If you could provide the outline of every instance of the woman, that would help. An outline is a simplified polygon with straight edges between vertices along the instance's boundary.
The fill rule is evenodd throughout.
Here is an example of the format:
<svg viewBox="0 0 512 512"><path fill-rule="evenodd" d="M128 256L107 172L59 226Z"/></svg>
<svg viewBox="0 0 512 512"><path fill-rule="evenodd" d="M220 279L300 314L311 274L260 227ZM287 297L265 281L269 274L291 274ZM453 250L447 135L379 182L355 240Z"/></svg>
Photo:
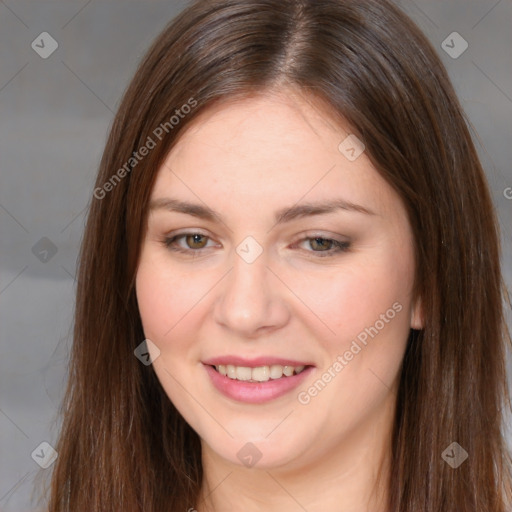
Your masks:
<svg viewBox="0 0 512 512"><path fill-rule="evenodd" d="M81 252L73 352L61 434L51 487L49 511L265 510L450 511L505 512L512 502L510 460L501 431L503 406L508 399L505 372L506 327L503 318L497 225L484 175L451 84L433 48L415 25L391 3L383 0L203 0L188 7L159 36L138 69L117 113L100 167Z"/></svg>

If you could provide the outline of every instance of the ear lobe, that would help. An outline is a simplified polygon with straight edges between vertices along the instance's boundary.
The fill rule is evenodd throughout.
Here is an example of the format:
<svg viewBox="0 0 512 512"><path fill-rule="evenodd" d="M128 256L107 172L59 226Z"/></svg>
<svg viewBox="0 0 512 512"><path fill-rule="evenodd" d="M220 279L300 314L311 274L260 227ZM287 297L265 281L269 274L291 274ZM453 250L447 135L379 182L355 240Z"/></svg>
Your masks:
<svg viewBox="0 0 512 512"><path fill-rule="evenodd" d="M420 330L424 328L424 317L422 303L420 296L414 302L411 311L411 318L410 322L411 328L416 330Z"/></svg>

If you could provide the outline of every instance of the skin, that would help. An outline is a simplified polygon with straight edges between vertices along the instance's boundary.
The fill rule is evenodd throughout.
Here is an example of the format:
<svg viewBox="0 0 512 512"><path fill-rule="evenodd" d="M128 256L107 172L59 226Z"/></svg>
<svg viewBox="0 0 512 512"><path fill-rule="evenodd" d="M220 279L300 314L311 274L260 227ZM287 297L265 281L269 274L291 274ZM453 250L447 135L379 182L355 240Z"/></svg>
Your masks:
<svg viewBox="0 0 512 512"><path fill-rule="evenodd" d="M208 206L223 216L223 221L210 221L160 208L151 210L136 279L137 296L145 334L161 351L152 364L167 395L201 439L204 477L201 499L189 506L198 510L293 511L383 511L398 377L410 327L421 328L421 305L411 297L414 274L413 238L403 204L392 188L381 178L364 152L351 162L337 148L351 131L349 126L331 120L315 99L287 89L214 106L192 122L159 170L150 200L171 197ZM264 404L246 404L226 398L214 388L201 360L226 354L254 357L265 355L311 362L316 366L301 387ZM312 386L349 349L354 339L398 302L401 310L345 365L307 404L300 403L296 395ZM305 217L276 226L273 212L285 206L341 198L371 210L373 215L347 210ZM264 251L253 263L247 263L235 250L247 236L252 236ZM254 467L243 466L236 453L249 441L263 454ZM317 236L351 242L347 251L335 253L335 247L327 246L332 256L323 258L322 245L313 243ZM189 251L188 255L171 251L162 241L168 236L198 231L206 238L181 237L173 245ZM383 484L375 482L380 473Z"/></svg>

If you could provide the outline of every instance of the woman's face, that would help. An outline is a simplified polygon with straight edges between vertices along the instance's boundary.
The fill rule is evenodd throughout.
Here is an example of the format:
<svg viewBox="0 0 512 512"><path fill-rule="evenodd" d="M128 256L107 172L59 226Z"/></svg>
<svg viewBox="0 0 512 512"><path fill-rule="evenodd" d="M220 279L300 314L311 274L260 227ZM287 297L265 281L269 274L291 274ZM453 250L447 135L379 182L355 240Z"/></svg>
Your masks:
<svg viewBox="0 0 512 512"><path fill-rule="evenodd" d="M372 450L372 439L389 435L398 375L410 327L421 328L421 314L411 295L414 274L413 239L404 208L397 194L380 176L349 135L350 129L335 123L309 100L287 93L247 99L209 109L191 124L158 172L136 282L137 297L146 338L158 347L153 367L167 395L202 440L203 450L222 462L269 468L283 467L298 468L369 439L365 449Z"/></svg>

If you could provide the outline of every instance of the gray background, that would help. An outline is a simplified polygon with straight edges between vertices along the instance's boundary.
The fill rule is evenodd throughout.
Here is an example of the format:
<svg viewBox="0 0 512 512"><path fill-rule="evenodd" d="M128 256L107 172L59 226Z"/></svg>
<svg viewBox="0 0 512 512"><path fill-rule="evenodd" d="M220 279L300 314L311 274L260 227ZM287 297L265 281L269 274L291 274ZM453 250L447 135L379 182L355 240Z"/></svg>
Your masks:
<svg viewBox="0 0 512 512"><path fill-rule="evenodd" d="M94 179L109 127L121 96L147 46L186 2L109 0L72 1L0 0L0 237L1 251L0 288L0 334L1 338L0 385L0 511L25 511L38 509L30 501L33 478L39 468L30 455L43 440L55 444L59 425L53 422L62 393L69 350L75 287L74 278L77 254ZM438 49L474 128L474 134L501 221L505 278L508 288L512 289L512 264L511 229L512 197L512 105L512 0L403 0L400 4L419 25ZM470 45L460 57L453 59L441 47L442 42L456 30ZM42 59L30 45L43 32L48 32L58 43L58 48L48 59ZM48 242L39 242L45 236L58 251L46 255L32 249L38 242L48 249Z"/></svg>

